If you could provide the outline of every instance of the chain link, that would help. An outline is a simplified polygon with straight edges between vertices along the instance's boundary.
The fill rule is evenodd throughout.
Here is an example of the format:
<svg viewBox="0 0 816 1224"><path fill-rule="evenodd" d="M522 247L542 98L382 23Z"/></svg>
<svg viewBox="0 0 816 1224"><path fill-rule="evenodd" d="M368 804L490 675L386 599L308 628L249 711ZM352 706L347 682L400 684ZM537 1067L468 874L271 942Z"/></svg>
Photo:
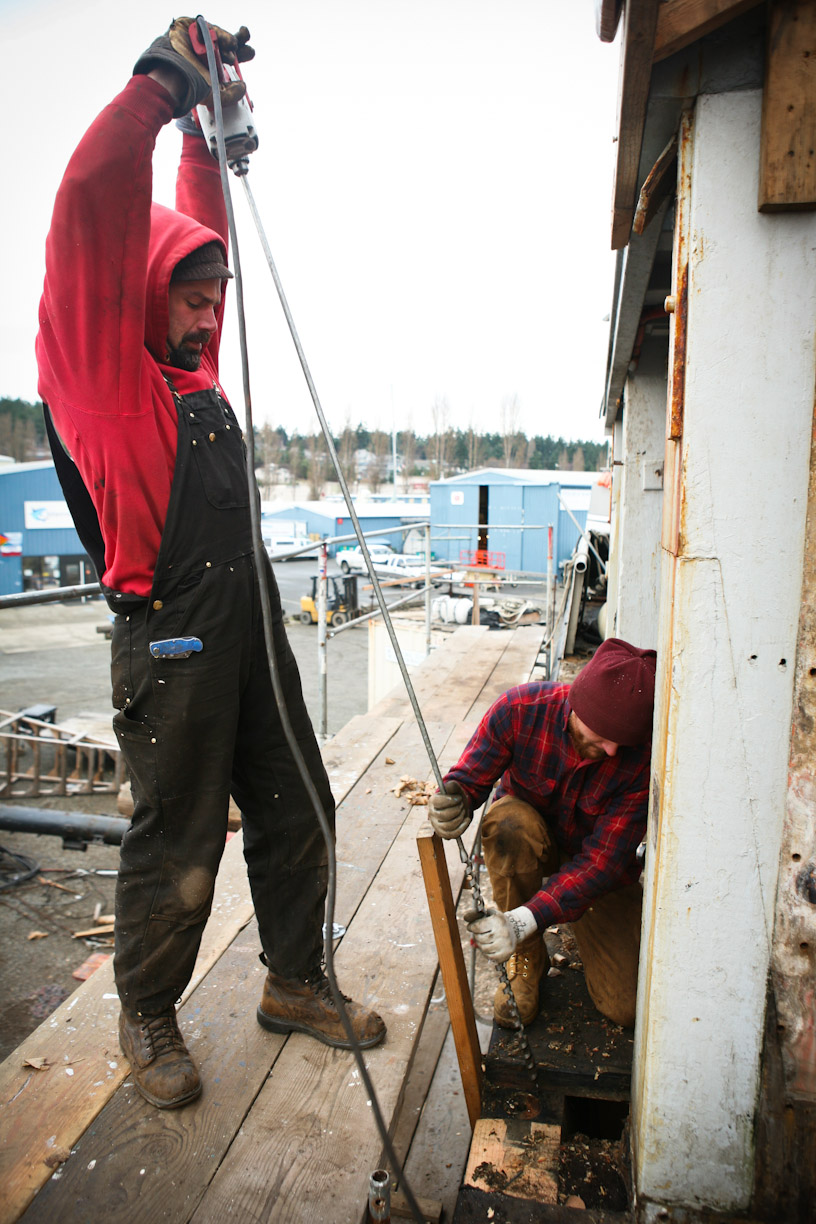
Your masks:
<svg viewBox="0 0 816 1224"><path fill-rule="evenodd" d="M496 968L505 993L514 1028L516 1032L523 1060L531 1077L536 1093L538 1090L538 1081L536 1065L525 1029L521 1019L516 999L504 963L496 964ZM478 878L478 870L474 861L474 856L464 852L463 859L466 877L476 911L479 916L484 916L486 910ZM464 847L459 838L460 853Z"/></svg>

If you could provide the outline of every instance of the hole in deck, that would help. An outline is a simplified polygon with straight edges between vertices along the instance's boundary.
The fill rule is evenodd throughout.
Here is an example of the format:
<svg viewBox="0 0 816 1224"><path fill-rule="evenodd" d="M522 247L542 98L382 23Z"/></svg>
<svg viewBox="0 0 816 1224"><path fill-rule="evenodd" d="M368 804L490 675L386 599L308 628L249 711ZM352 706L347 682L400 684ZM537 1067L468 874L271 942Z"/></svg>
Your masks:
<svg viewBox="0 0 816 1224"><path fill-rule="evenodd" d="M564 1117L562 1127L562 1138L568 1138L579 1133L591 1138L615 1140L621 1139L629 1113L629 1102L582 1097L564 1096Z"/></svg>
<svg viewBox="0 0 816 1224"><path fill-rule="evenodd" d="M610 1211L626 1211L630 1205L626 1179L627 1156L624 1129L629 1113L628 1102L580 1097L565 1097L559 1156L559 1196L578 1194L588 1208L604 1208Z"/></svg>

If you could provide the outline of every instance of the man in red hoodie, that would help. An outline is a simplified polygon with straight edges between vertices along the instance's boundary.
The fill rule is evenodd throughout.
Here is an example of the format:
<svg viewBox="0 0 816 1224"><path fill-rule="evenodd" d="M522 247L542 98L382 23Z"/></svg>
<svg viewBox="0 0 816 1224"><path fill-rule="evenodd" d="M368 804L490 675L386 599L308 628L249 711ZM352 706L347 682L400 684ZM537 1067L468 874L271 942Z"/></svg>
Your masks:
<svg viewBox="0 0 816 1224"><path fill-rule="evenodd" d="M488 710L458 763L445 777L445 791L430 800L430 821L441 837L459 837L496 782L498 786L481 828L484 856L497 909L468 922L478 946L494 961L505 962L522 1023L529 1024L539 1013L539 983L550 966L542 934L553 923L570 923L584 967L589 994L600 1011L619 1025L634 1025L641 921L640 865L636 854L646 832L656 654L615 638L604 641L572 684L531 683L509 690ZM514 1022L502 986L494 998L494 1015L498 1024L510 1027Z"/></svg>
<svg viewBox="0 0 816 1224"><path fill-rule="evenodd" d="M260 584L266 582L272 604L274 645L292 727L331 825L334 803L302 695L297 667L286 638L277 588L269 564L258 574L253 559L245 453L240 427L218 380L218 348L227 279L227 225L218 167L201 136L185 129L174 211L152 203L152 155L157 134L171 119L185 116L212 92L190 18L178 19L138 60L131 81L92 124L70 161L56 198L47 251L37 350L42 395L55 464L80 535L96 566L108 603L116 613L112 645L114 725L131 777L135 813L122 844L116 903L115 978L121 1002L120 1042L141 1093L158 1108L175 1108L199 1096L202 1082L176 1025L175 1005L189 981L212 902L215 877L225 842L230 792L242 811L245 855L267 975L256 1019L270 1031L304 1031L333 1046L349 1045L321 964L328 855L313 806L285 738L271 686L260 607ZM386 1029L376 1012L349 1001L347 1008L360 1046L375 1045ZM213 26L213 36L228 63L253 57L245 28L235 37ZM182 656L171 644L189 638Z"/></svg>

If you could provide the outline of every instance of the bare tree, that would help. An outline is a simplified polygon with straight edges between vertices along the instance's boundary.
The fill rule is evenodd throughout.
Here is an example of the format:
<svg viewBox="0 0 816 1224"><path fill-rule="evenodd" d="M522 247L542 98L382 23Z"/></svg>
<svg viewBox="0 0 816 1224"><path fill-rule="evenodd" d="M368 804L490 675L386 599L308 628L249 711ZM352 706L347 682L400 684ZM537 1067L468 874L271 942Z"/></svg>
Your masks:
<svg viewBox="0 0 816 1224"><path fill-rule="evenodd" d="M350 411L347 411L342 432L339 441L338 456L343 474L350 487L355 483L357 478L355 453L357 444L356 432L352 429Z"/></svg>
<svg viewBox="0 0 816 1224"><path fill-rule="evenodd" d="M411 477L415 465L416 439L413 429L411 419L409 415L406 429L402 431L398 438L401 443L400 449L402 454L403 464L403 491L408 492Z"/></svg>
<svg viewBox="0 0 816 1224"><path fill-rule="evenodd" d="M318 435L313 433L308 440L308 470L309 496L310 500L319 500L324 491L325 486L327 451L322 433Z"/></svg>
<svg viewBox="0 0 816 1224"><path fill-rule="evenodd" d="M581 446L577 445L573 453L572 462L572 470L578 472L583 472L585 469L585 458L583 450Z"/></svg>
<svg viewBox="0 0 816 1224"><path fill-rule="evenodd" d="M468 428L467 441L467 466L469 471L475 470L482 464L482 437L474 429L472 420Z"/></svg>
<svg viewBox="0 0 816 1224"><path fill-rule="evenodd" d="M505 396L501 403L500 416L501 430L503 442L503 455L505 468L511 467L517 454L520 435L519 429L520 405L517 394L510 396Z"/></svg>
<svg viewBox="0 0 816 1224"><path fill-rule="evenodd" d="M431 479L444 479L446 458L446 443L448 435L449 407L446 397L437 397L434 401L431 409L433 432L430 444L431 458Z"/></svg>
<svg viewBox="0 0 816 1224"><path fill-rule="evenodd" d="M366 472L366 481L372 494L378 493L384 481L387 468L387 460L389 437L383 430L375 429L371 435L371 453L372 457Z"/></svg>

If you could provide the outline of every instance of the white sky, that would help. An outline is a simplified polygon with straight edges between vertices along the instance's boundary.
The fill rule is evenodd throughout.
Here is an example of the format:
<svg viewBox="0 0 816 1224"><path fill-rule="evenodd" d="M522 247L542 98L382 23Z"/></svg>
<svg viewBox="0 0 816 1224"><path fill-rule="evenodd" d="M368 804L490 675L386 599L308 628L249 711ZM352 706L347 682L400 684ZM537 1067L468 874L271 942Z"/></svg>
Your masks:
<svg viewBox="0 0 816 1224"><path fill-rule="evenodd" d="M502 400L518 395L522 430L602 440L599 406L603 387L614 260L608 244L619 52L595 35L592 0L221 0L206 17L229 29L248 24L258 56L244 71L255 108L261 147L251 159L251 185L326 415L335 432L349 419L374 427L431 430L433 401L445 396L451 427L499 430ZM0 302L0 395L37 399L33 348L45 241L54 194L71 151L96 113L125 85L135 60L174 15L155 0L129 4L98 0L0 0L4 37L5 184L0 197L7 288ZM253 419L311 433L315 415L238 179L232 179L246 297ZM221 361L223 382L239 416L244 416L233 291ZM154 197L170 205L180 135L172 125L161 134L155 162Z"/></svg>

